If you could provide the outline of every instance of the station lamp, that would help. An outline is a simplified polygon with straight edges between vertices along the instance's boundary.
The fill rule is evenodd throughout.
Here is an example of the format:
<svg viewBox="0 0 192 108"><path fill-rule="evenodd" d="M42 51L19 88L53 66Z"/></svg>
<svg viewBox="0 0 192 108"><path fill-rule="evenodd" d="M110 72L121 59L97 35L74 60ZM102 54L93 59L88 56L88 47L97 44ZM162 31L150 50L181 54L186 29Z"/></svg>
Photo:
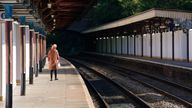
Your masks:
<svg viewBox="0 0 192 108"><path fill-rule="evenodd" d="M167 27L165 25L161 25L160 28L163 29Z"/></svg>
<svg viewBox="0 0 192 108"><path fill-rule="evenodd" d="M51 2L50 1L50 0L49 1L48 5L47 3L48 8L51 8L52 6Z"/></svg>
<svg viewBox="0 0 192 108"><path fill-rule="evenodd" d="M177 23L176 22L175 26L178 27L181 25Z"/></svg>

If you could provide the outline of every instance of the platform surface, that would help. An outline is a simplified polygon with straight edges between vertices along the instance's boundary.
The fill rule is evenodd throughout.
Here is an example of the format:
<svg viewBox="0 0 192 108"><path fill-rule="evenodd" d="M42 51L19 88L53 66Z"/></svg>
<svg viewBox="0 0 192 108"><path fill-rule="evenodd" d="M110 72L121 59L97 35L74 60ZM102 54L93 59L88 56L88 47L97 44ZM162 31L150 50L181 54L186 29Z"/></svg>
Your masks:
<svg viewBox="0 0 192 108"><path fill-rule="evenodd" d="M38 77L34 79L34 84L32 85L27 84L26 89L26 96L20 96L20 86L18 86L14 89L13 104L13 108L94 108L94 106L92 100L84 83L78 72L75 70L74 66L69 63L69 62L62 58L61 63L61 67L58 72L58 79L60 80L56 80L50 81L50 75L46 65L42 73L40 73ZM0 102L0 108L4 108L3 102ZM54 79L54 74L53 77Z"/></svg>
<svg viewBox="0 0 192 108"><path fill-rule="evenodd" d="M121 58L129 60L129 59L131 60L135 60L139 61L152 63L156 64L169 66L172 67L180 68L185 69L192 70L192 62L178 61L174 60L176 61L170 60L161 59L153 58L149 58L136 56L120 55L111 54L107 54L92 52L85 52L86 55L86 53L89 54L93 54L107 56L115 57L117 58Z"/></svg>

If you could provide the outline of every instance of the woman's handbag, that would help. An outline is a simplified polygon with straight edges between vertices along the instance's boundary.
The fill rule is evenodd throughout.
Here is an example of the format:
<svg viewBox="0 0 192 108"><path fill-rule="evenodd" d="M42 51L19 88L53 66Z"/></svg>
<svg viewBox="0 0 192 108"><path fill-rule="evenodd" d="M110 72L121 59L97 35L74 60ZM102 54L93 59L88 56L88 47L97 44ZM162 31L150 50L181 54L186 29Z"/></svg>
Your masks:
<svg viewBox="0 0 192 108"><path fill-rule="evenodd" d="M61 66L60 62L58 60L57 64L57 68L60 68Z"/></svg>

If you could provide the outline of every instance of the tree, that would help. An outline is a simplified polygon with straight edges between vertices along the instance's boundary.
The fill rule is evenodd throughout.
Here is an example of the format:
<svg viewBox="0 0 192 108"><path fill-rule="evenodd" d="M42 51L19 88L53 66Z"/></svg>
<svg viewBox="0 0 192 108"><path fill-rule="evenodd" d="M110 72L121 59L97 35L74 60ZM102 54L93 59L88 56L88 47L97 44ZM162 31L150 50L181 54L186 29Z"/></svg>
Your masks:
<svg viewBox="0 0 192 108"><path fill-rule="evenodd" d="M96 6L91 10L90 11L86 17L87 18L88 18L90 22L89 26L94 26L102 24L116 20L122 18L127 17L146 10L153 8L172 9L176 9L192 11L192 0L98 0L98 2Z"/></svg>

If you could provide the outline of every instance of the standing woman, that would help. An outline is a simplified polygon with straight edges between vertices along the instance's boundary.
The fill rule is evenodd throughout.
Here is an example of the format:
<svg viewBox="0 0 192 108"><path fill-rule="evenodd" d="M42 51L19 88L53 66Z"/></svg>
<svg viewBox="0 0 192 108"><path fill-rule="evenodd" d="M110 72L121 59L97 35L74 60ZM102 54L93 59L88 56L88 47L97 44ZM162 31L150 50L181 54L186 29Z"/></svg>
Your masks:
<svg viewBox="0 0 192 108"><path fill-rule="evenodd" d="M49 64L50 76L51 77L50 81L52 81L53 72L54 70L55 76L55 80L58 80L57 75L57 70L58 66L57 66L59 62L59 57L60 59L59 54L57 50L57 45L55 44L54 43L48 53L48 60Z"/></svg>

